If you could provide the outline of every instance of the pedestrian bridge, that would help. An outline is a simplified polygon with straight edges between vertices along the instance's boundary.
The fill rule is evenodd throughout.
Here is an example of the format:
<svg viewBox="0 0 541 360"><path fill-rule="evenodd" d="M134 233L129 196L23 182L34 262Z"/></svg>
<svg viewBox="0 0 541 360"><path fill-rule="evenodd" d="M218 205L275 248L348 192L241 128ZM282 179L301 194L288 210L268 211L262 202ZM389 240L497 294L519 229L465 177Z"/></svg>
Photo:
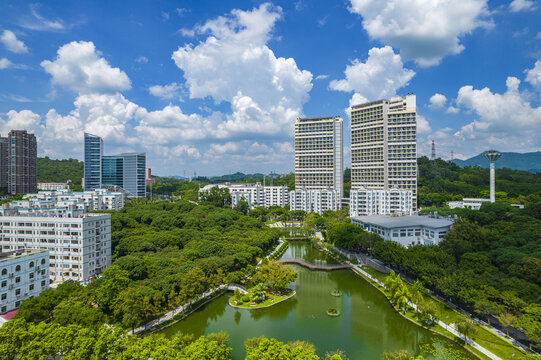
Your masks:
<svg viewBox="0 0 541 360"><path fill-rule="evenodd" d="M319 270L330 271L335 270L348 269L352 268L352 265L348 264L325 265L317 265L309 263L303 260L297 259L285 259L279 261L280 263L289 264L295 264L303 266L310 269L311 270Z"/></svg>

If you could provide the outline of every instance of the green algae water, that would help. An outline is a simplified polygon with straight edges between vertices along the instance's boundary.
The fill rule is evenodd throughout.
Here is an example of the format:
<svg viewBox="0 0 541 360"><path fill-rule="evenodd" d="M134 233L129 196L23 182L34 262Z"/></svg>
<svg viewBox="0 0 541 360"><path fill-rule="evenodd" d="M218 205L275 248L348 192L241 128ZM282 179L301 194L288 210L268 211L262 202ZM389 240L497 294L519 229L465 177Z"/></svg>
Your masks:
<svg viewBox="0 0 541 360"><path fill-rule="evenodd" d="M462 359L474 359L471 355L457 345L442 337L433 334L408 321L395 312L382 294L363 279L356 275L351 270L323 271L312 271L299 266L293 266L299 273L296 282L290 285L298 292L295 297L269 308L256 310L236 309L228 305L228 299L231 293L221 296L184 320L162 331L166 336L171 336L178 332L193 334L197 336L214 332L225 331L230 335L230 345L233 350L232 357L237 360L245 358L244 343L246 339L263 335L284 342L296 340L306 340L316 345L318 354L323 357L325 352L340 349L344 350L350 360L363 359L380 359L383 352L405 349L414 354L421 354L427 358L433 358L423 350L427 345L432 344L451 350ZM337 263L324 253L312 248L309 242L291 242L289 247L281 258L294 258L321 265ZM331 317L326 314L328 308L337 308L341 314L337 317ZM344 294L340 297L331 296L331 291L338 289Z"/></svg>

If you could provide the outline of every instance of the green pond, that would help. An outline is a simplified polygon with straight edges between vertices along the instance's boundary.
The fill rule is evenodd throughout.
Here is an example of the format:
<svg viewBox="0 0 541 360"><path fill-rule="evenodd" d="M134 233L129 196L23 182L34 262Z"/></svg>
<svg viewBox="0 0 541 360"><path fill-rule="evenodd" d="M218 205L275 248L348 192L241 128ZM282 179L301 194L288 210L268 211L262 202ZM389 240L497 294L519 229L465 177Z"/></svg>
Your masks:
<svg viewBox="0 0 541 360"><path fill-rule="evenodd" d="M178 332L191 333L197 336L215 332L224 331L229 334L234 359L244 359L245 353L243 344L246 339L263 335L270 338L275 338L281 341L304 340L314 343L321 357L326 351L340 349L345 351L349 359L380 359L383 352L406 349L415 354L421 354L428 358L432 357L420 350L420 344L436 344L459 353L463 359L474 359L471 355L455 344L442 337L435 335L406 320L394 311L382 294L363 279L350 270L324 271L313 271L295 265L298 275L297 281L290 286L298 292L294 298L266 309L253 310L237 309L228 305L228 299L232 294L228 293L211 302L184 320L162 331L167 336L171 336ZM309 242L291 242L289 247L282 258L297 258L316 264L332 264L336 263L332 258L312 248ZM330 318L325 312L331 307L339 309L342 315ZM333 289L338 289L344 294L340 297L335 297L330 294Z"/></svg>

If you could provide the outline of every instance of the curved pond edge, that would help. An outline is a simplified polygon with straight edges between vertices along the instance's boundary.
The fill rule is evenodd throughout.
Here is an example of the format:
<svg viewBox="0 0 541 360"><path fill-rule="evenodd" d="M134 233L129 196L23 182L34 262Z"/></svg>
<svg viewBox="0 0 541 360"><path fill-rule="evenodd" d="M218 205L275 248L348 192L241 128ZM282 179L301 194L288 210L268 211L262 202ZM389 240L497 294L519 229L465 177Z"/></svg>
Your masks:
<svg viewBox="0 0 541 360"><path fill-rule="evenodd" d="M257 306L253 307L247 306L241 306L232 304L231 301L233 297L229 297L228 304L233 307L236 308L250 310L255 310L268 308L285 301L291 298L296 295L296 291L292 290L294 291L291 294L284 298L280 299L280 300L264 306Z"/></svg>
<svg viewBox="0 0 541 360"><path fill-rule="evenodd" d="M472 355L481 360L485 360L485 358L476 353L469 348L465 346L449 336L445 334L425 326L421 323L409 318L402 313L399 309L397 309L388 296L380 287L378 284L374 283L368 278L354 268L352 268L353 272L362 278L370 284L381 293L384 295L388 302L395 311L401 316L405 319L418 326L433 333L443 337L455 343L460 346L467 351Z"/></svg>

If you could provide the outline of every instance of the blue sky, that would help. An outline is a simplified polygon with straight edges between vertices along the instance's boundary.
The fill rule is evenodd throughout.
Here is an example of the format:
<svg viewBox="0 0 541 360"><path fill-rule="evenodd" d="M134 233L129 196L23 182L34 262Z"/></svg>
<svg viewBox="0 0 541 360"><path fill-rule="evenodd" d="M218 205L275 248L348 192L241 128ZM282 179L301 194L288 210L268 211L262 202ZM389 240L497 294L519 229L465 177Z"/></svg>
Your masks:
<svg viewBox="0 0 541 360"><path fill-rule="evenodd" d="M447 0L245 1L48 1L43 3L4 0L0 5L0 132L4 137L9 130L24 128L38 135L38 155L54 158L82 158L84 130L104 137L106 154L128 151L147 151L147 164L157 175L215 175L234 172L288 172L293 170L293 122L299 116L342 116L345 122L346 166L349 166L349 105L413 92L417 95L418 119L418 154L429 154L431 139L435 140L439 156L471 157L489 148L522 152L541 150L541 2L532 0L496 1L474 0Z"/></svg>

